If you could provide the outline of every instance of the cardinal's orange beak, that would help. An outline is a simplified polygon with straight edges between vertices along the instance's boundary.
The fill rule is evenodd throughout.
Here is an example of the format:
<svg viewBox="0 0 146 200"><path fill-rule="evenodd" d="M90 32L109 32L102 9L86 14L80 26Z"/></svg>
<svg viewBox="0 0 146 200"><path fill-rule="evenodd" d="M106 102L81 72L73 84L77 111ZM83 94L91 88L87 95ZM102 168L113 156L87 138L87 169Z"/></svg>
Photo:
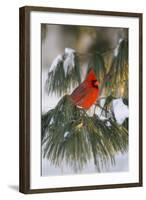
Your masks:
<svg viewBox="0 0 146 200"><path fill-rule="evenodd" d="M94 84L95 86L99 86L100 84L97 80Z"/></svg>

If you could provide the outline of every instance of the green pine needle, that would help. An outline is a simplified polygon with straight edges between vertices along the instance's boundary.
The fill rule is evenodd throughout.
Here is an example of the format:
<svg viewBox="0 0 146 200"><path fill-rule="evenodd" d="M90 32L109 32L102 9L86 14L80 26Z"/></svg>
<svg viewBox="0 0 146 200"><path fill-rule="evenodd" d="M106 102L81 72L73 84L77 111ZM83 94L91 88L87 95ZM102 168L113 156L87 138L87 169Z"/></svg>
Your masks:
<svg viewBox="0 0 146 200"><path fill-rule="evenodd" d="M117 123L111 119L107 120L110 122L111 126L107 127L106 122L100 120L96 114L92 117L88 116L85 111L76 107L72 102L69 95L65 95L59 102L55 108L49 111L49 112L42 116L42 149L43 157L48 159L53 165L57 166L61 166L62 162L64 162L71 167L76 171L82 170L85 165L90 162L91 159L94 159L94 163L98 172L100 172L103 168L108 166L110 161L111 165L115 165L115 155L120 152L123 153L127 151L128 145L128 133L126 129L122 126L117 125ZM68 134L65 136L66 132Z"/></svg>
<svg viewBox="0 0 146 200"><path fill-rule="evenodd" d="M50 94L54 93L59 96L63 95L64 93L68 93L71 88L76 86L81 82L81 78L80 69L78 58L76 54L75 53L75 58L74 63L75 61L75 66L73 67L72 68L71 72L68 72L68 70L65 76L65 73L63 65L63 61L59 62L54 71L49 72L48 74L48 78L46 82L46 90L48 94Z"/></svg>

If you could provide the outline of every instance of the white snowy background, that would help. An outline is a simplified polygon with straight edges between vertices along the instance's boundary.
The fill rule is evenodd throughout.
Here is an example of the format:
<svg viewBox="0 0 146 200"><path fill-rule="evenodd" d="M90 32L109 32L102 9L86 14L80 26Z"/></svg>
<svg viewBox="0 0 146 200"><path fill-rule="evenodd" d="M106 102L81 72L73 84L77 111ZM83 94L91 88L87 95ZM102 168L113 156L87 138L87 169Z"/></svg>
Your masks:
<svg viewBox="0 0 146 200"><path fill-rule="evenodd" d="M62 59L62 55L71 51L67 48L75 49L74 42L74 36L71 31L64 32L62 26L54 25L48 25L45 30L45 36L42 40L42 113L44 113L52 108L56 107L55 106L58 102L61 97L58 97L54 95L48 96L45 89L45 83L47 79L48 75L48 72L53 70L55 67L56 63L60 61ZM41 175L43 176L58 175L64 175L71 174L76 173L64 163L63 163L61 167L54 167L56 166L50 164L49 160L45 159L42 159L42 170ZM109 167L102 170L102 172L120 172L127 171L128 169L128 153L123 154L119 153L120 154L117 154L115 158L116 164L113 166L109 165ZM113 109L117 122L117 123L122 124L125 119L129 115L128 108L123 102L122 99L118 99L113 101ZM97 173L93 160L91 160L84 168L82 171L78 172L79 174L90 173ZM73 56L69 56L67 60L66 58L65 68L67 68L67 63L71 62L72 64L73 62ZM117 55L118 47L118 45L114 53L115 57ZM87 41L89 44L89 42L87 37ZM91 44L94 41L90 41ZM84 40L86 41L86 37Z"/></svg>

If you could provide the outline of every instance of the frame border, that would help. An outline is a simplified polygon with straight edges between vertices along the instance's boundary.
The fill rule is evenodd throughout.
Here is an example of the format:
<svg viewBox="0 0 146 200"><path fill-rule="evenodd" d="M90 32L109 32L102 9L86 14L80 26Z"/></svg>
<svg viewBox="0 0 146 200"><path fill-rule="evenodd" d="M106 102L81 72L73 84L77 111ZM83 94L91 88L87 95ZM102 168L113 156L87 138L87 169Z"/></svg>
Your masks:
<svg viewBox="0 0 146 200"><path fill-rule="evenodd" d="M142 45L143 41L143 14L141 13L122 12L108 11L85 10L79 9L58 8L48 7L25 6L20 8L19 9L19 68L19 192L26 194L42 193L53 192L81 191L86 190L109 189L117 188L134 187L139 187L143 186L143 153L142 130L142 107L143 109L142 92L143 88L142 81L142 75L143 49ZM118 184L114 184L91 186L92 185L84 186L68 187L54 188L34 189L30 189L30 12L32 11L51 12L55 12L81 14L98 15L111 16L135 17L139 18L139 182L133 183Z"/></svg>

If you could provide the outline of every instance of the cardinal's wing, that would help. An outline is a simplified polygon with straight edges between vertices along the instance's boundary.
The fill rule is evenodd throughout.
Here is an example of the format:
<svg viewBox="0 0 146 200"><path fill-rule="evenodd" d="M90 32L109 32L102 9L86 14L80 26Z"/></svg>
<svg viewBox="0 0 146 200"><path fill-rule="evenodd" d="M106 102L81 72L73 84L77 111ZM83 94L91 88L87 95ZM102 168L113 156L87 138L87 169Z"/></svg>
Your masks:
<svg viewBox="0 0 146 200"><path fill-rule="evenodd" d="M87 84L88 83L84 82L80 85L72 92L71 96L72 100L76 103L74 104L78 104L81 100L85 98L88 93L89 88L90 89Z"/></svg>
<svg viewBox="0 0 146 200"><path fill-rule="evenodd" d="M98 90L93 88L89 88L91 89L87 90L87 94L82 98L78 101L77 105L81 107L86 109L87 107L87 109L90 108L90 105L91 107L96 100L98 96Z"/></svg>

